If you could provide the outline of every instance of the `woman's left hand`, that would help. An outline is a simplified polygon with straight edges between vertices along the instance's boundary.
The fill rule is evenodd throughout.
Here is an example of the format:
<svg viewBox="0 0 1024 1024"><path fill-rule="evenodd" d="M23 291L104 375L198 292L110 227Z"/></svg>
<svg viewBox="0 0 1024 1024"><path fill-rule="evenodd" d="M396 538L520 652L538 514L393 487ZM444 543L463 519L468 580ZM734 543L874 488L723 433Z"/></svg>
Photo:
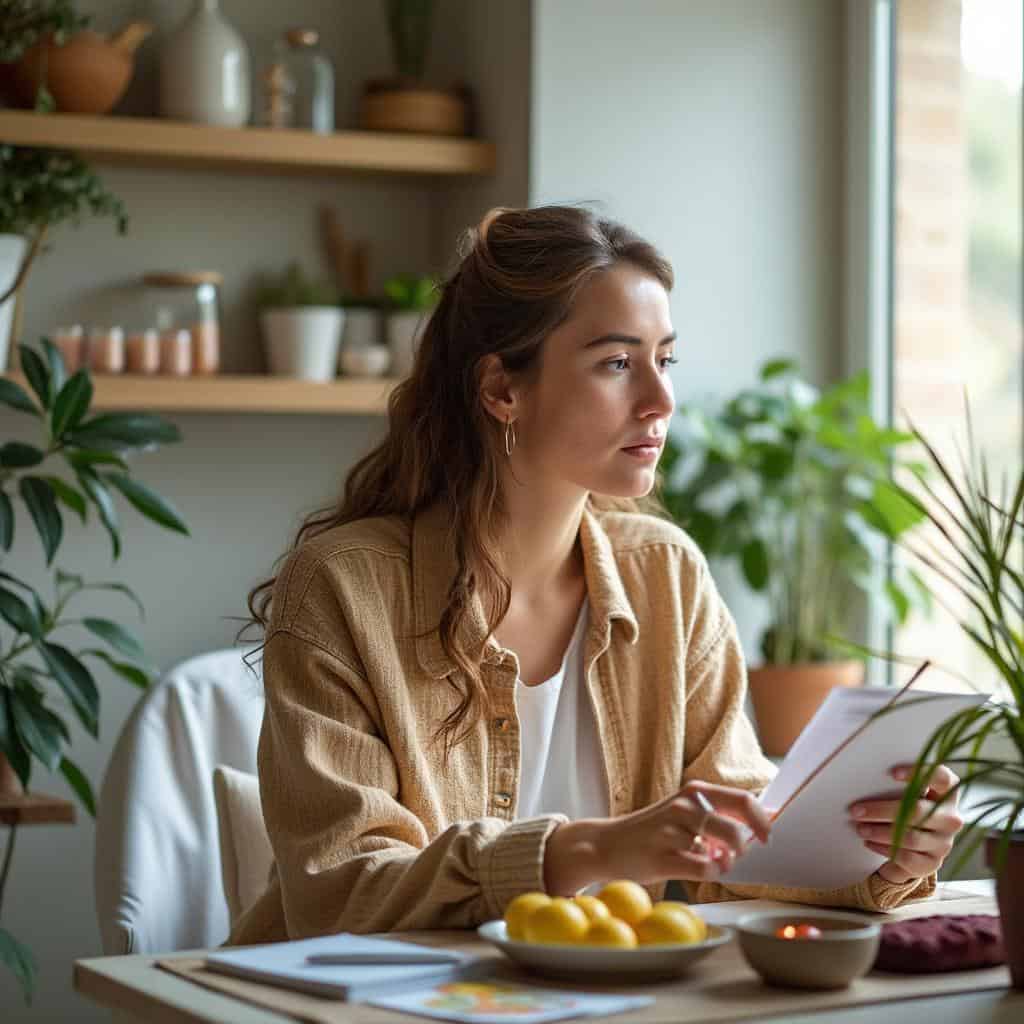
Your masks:
<svg viewBox="0 0 1024 1024"><path fill-rule="evenodd" d="M957 808L959 792L946 801L921 827L917 827L934 807L933 801L950 791L959 781L958 776L944 766L939 766L932 775L924 798L918 802L909 828L905 829L899 850L894 853L892 845L895 818L900 804L900 799L863 799L850 806L851 821L869 849L890 858L877 871L888 882L899 884L925 877L937 871L950 851L963 823ZM897 766L890 771L895 779L904 781L910 778L910 766Z"/></svg>

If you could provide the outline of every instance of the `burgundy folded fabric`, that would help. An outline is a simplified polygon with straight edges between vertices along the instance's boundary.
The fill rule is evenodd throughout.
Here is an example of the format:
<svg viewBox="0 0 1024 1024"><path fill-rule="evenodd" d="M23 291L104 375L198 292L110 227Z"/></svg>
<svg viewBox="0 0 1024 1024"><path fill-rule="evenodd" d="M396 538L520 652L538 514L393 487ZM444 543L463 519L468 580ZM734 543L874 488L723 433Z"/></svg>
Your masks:
<svg viewBox="0 0 1024 1024"><path fill-rule="evenodd" d="M975 915L947 916L924 917L882 925L879 950L874 966L876 970L905 973L931 973L988 967L1006 963L999 918L995 915Z"/></svg>

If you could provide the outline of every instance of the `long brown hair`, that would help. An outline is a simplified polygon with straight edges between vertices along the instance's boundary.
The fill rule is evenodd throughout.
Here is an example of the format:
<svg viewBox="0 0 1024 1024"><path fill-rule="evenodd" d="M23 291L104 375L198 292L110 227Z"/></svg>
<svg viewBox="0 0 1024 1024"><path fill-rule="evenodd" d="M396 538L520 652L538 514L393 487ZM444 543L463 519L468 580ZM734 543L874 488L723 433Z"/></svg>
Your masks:
<svg viewBox="0 0 1024 1024"><path fill-rule="evenodd" d="M446 505L458 568L437 628L443 649L465 677L464 689L452 675L447 678L462 699L437 729L447 751L467 735L490 705L480 671L484 645L469 651L458 633L474 593L479 592L491 635L503 619L510 605L511 587L495 557L504 513L498 465L504 456L502 428L485 409L479 398L479 369L484 356L497 353L508 373L520 374L535 370L544 339L569 317L577 295L592 276L620 264L630 264L652 276L669 292L675 280L671 266L655 247L624 226L578 206L546 206L534 208L493 208L460 238L457 269L439 286L440 298L425 325L410 376L393 389L388 405L388 435L349 472L340 501L305 518L291 550L328 529L365 517L395 515L411 518L438 500ZM274 577L253 588L247 600L253 622L266 630ZM590 496L595 508L615 507L635 511L660 511L657 502Z"/></svg>

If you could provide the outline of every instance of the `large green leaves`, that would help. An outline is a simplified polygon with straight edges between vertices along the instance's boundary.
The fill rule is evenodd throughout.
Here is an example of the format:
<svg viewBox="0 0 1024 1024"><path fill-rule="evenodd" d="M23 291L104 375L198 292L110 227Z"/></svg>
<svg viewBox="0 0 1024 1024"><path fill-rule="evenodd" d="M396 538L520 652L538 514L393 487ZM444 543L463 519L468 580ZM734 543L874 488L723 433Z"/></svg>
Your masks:
<svg viewBox="0 0 1024 1024"><path fill-rule="evenodd" d="M29 948L18 942L12 934L0 926L0 962L4 963L13 973L21 986L26 1003L31 1003L38 966Z"/></svg>
<svg viewBox="0 0 1024 1024"><path fill-rule="evenodd" d="M54 678L70 701L82 724L91 735L96 737L98 733L99 694L95 682L88 670L76 656L62 646L44 641L37 645L40 654Z"/></svg>
<svg viewBox="0 0 1024 1024"><path fill-rule="evenodd" d="M93 392L93 387L89 374L84 371L78 371L63 386L55 400L51 416L51 432L53 437L58 440L62 439L67 431L73 431L80 423L91 403Z"/></svg>
<svg viewBox="0 0 1024 1024"><path fill-rule="evenodd" d="M70 740L66 726L56 715L45 707L40 696L35 690L25 686L12 689L10 695L10 703L18 735L26 748L51 772L56 770L62 756L62 745Z"/></svg>
<svg viewBox="0 0 1024 1024"><path fill-rule="evenodd" d="M52 390L52 377L50 369L40 356L32 349L25 345L18 345L22 369L29 384L45 410L49 410L51 406L53 397Z"/></svg>
<svg viewBox="0 0 1024 1024"><path fill-rule="evenodd" d="M7 469L16 469L36 466L44 460L46 454L35 446L19 442L9 442L0 447L0 467Z"/></svg>
<svg viewBox="0 0 1024 1024"><path fill-rule="evenodd" d="M106 619L87 617L82 620L83 626L115 649L133 659L140 660L145 657L143 649L136 638L118 623Z"/></svg>
<svg viewBox="0 0 1024 1024"><path fill-rule="evenodd" d="M84 467L77 469L76 473L79 483L97 509L101 520L111 539L113 557L116 561L120 555L121 547L118 514L112 496L97 474L90 469Z"/></svg>
<svg viewBox="0 0 1024 1024"><path fill-rule="evenodd" d="M124 474L108 473L102 477L117 488L137 510L150 519L168 528L188 536L189 530L177 510L166 500L136 480Z"/></svg>
<svg viewBox="0 0 1024 1024"><path fill-rule="evenodd" d="M98 416L88 420L67 434L68 441L75 446L88 449L111 450L143 449L166 443L173 443L181 440L180 432L176 426L157 416L132 413L114 413Z"/></svg>
<svg viewBox="0 0 1024 1024"><path fill-rule="evenodd" d="M0 615L11 627L20 632L37 638L41 634L42 626L36 611L22 600L19 596L4 587L0 586Z"/></svg>
<svg viewBox="0 0 1024 1024"><path fill-rule="evenodd" d="M60 770L63 775L90 815L94 817L96 812L95 799L92 788L87 778L77 765L65 757L60 760Z"/></svg>
<svg viewBox="0 0 1024 1024"><path fill-rule="evenodd" d="M53 490L44 478L32 476L24 476L19 481L19 491L29 511L43 544L47 566L51 563L63 537L63 524Z"/></svg>
<svg viewBox="0 0 1024 1024"><path fill-rule="evenodd" d="M39 409L26 392L18 385L12 381L0 377L0 403L3 403L16 410L37 415L39 414Z"/></svg>

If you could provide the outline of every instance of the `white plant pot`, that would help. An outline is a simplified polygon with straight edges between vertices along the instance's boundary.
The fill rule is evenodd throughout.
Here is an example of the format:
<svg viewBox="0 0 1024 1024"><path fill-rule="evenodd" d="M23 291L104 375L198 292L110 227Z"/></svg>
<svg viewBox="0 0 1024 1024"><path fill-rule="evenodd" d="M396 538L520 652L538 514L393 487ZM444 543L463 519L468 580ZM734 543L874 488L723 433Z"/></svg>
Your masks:
<svg viewBox="0 0 1024 1024"><path fill-rule="evenodd" d="M265 310L260 314L270 372L275 375L317 381L328 381L334 379L342 330L345 317L344 311L336 307L296 307Z"/></svg>
<svg viewBox="0 0 1024 1024"><path fill-rule="evenodd" d="M15 234L0 234L0 294L4 293L13 283L25 254L27 242L23 236ZM0 373L8 368L9 345L14 312L15 296L13 295L0 305Z"/></svg>
<svg viewBox="0 0 1024 1024"><path fill-rule="evenodd" d="M219 10L219 0L196 0L191 13L165 43L160 54L160 109L162 116L172 119L228 126L246 125L250 119L251 92L249 51L244 39Z"/></svg>
<svg viewBox="0 0 1024 1024"><path fill-rule="evenodd" d="M388 344L392 356L390 369L392 376L403 378L408 376L412 369L418 344L424 328L430 316L430 311L407 311L389 314L387 321Z"/></svg>

